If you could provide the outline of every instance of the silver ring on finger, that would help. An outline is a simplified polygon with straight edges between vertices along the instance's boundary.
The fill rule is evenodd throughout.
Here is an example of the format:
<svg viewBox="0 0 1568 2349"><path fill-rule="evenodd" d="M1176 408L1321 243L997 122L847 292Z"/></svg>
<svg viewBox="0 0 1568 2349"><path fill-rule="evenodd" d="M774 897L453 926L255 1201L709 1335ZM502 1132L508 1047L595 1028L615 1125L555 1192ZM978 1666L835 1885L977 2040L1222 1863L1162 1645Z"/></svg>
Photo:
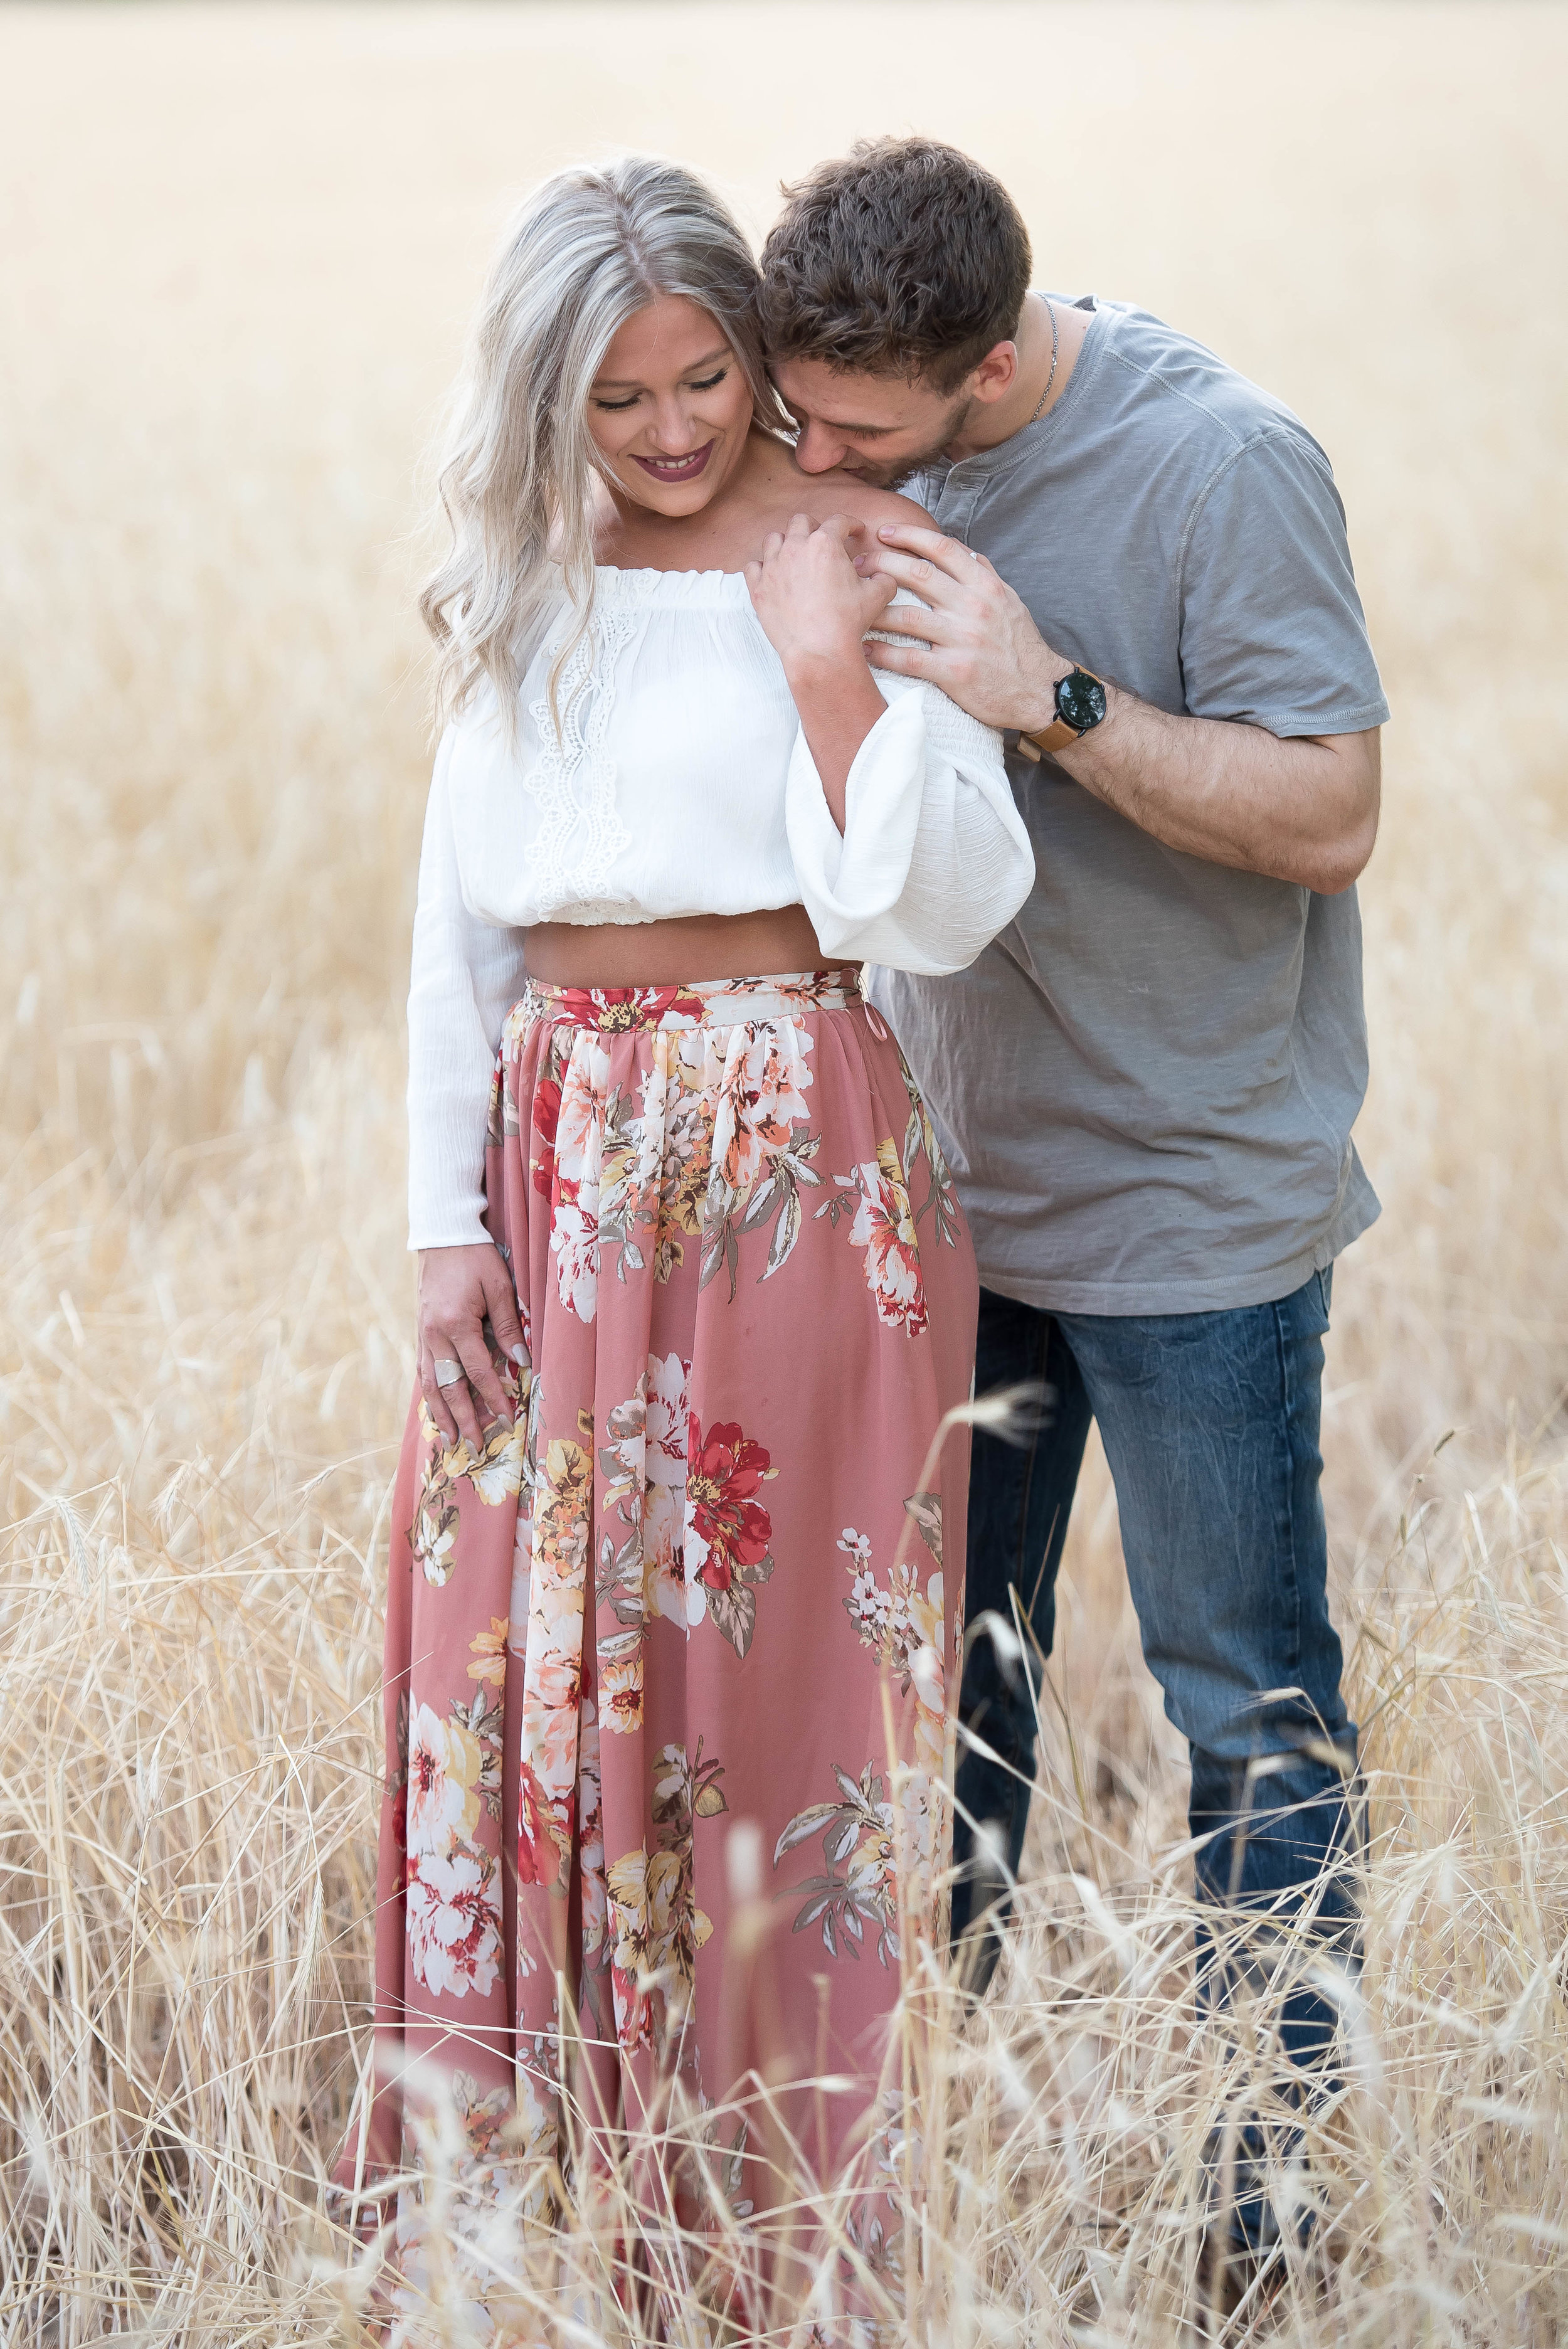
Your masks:
<svg viewBox="0 0 1568 2349"><path fill-rule="evenodd" d="M444 1390L463 1382L466 1374L460 1363L449 1359L441 1358L434 1360L433 1368L434 1377L438 1387Z"/></svg>

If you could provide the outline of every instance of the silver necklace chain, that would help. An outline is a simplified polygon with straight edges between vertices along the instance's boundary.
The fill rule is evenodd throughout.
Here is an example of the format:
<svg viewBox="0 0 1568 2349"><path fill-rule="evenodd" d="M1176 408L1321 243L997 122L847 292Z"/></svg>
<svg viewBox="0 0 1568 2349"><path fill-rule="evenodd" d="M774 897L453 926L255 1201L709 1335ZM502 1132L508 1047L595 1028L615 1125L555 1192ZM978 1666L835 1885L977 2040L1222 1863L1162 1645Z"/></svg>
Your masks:
<svg viewBox="0 0 1568 2349"><path fill-rule="evenodd" d="M1050 367L1046 386L1030 420L1031 425L1040 418L1049 398L1057 369L1058 353L1058 333L1054 307L1048 295L1043 295L1050 316L1052 334L1052 352Z"/></svg>

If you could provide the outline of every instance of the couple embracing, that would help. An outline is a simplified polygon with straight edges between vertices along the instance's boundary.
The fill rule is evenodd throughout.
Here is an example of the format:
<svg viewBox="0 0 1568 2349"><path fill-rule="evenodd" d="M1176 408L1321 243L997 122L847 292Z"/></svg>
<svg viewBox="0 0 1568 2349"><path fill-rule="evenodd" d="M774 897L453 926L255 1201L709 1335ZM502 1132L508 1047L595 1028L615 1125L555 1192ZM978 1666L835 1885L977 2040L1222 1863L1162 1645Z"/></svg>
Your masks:
<svg viewBox="0 0 1568 2349"><path fill-rule="evenodd" d="M780 2145L863 2185L848 2236L872 2269L895 2236L882 2062L907 1981L959 1945L974 1988L995 1959L1026 1825L1038 1671L994 1618L1052 1647L1052 1586L1090 1418L1109 1454L1146 1655L1191 1749L1204 1996L1224 1995L1224 1908L1299 1924L1346 1953L1354 1741L1326 1600L1318 1400L1334 1259L1377 1212L1349 1137L1366 1080L1355 883L1376 833L1381 699L1328 460L1294 415L1189 338L1129 305L1035 289L1024 222L995 178L954 150L919 140L869 143L792 189L758 265L723 202L693 173L647 158L558 174L525 206L490 274L442 479L453 545L425 595L444 718L421 857L410 1010L411 1243L419 1252L418 1387L395 1492L377 1943L378 2091L348 2165L362 2185L417 2159L409 2110L438 2075L464 2119L466 2206L512 2197L537 2220L596 2137L713 2112L722 2160L689 2189L756 2217L785 2194ZM1031 1381L1047 1401L1018 1443L947 1421L972 1394ZM1289 2002L1284 2037L1305 2075L1327 2054L1329 2010L1307 1989ZM404 2184L398 2249L418 2271L421 2200ZM840 2093L791 2106L788 2084L828 2074Z"/></svg>

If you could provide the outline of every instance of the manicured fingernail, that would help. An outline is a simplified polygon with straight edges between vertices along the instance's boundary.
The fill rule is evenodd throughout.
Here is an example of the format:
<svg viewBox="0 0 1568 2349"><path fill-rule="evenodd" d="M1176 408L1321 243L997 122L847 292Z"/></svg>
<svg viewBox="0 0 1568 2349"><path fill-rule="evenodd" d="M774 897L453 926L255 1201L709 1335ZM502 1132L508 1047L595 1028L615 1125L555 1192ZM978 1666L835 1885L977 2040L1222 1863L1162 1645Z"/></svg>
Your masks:
<svg viewBox="0 0 1568 2349"><path fill-rule="evenodd" d="M529 1360L525 1349L520 1344L511 1350L510 1359L520 1368L529 1368Z"/></svg>

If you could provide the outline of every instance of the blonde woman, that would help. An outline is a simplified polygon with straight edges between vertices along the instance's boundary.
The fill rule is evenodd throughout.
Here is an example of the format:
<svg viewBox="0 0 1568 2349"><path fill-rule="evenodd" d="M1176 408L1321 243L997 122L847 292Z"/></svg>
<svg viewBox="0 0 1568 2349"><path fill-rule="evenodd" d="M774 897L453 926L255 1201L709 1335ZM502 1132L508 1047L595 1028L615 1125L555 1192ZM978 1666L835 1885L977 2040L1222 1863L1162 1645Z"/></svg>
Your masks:
<svg viewBox="0 0 1568 2349"><path fill-rule="evenodd" d="M396 1490L385 1674L388 1762L378 1906L379 2095L359 2164L400 2163L398 2077L444 2076L470 2134L469 2205L509 2192L539 2215L567 2158L562 2097L592 2131L744 2096L755 2075L849 2074L866 2093L834 2101L830 2157L872 2097L911 1937L936 1942L944 1692L961 1624L966 1447L952 1442L928 1492L921 1468L943 1413L969 1392L977 1299L970 1242L930 1124L892 1037L859 993L862 959L932 974L965 966L1023 902L1034 868L995 737L929 688L872 673L862 646L893 590L855 568L861 533L915 508L843 475L802 476L759 356L751 252L717 196L684 169L636 159L552 179L512 226L485 293L443 486L454 542L425 596L446 716L424 833L409 1010L411 1244L419 1251L418 1385ZM724 2177L738 2207L769 2202L758 2130L727 2122ZM770 1918L760 1997L729 1938L738 1903Z"/></svg>

